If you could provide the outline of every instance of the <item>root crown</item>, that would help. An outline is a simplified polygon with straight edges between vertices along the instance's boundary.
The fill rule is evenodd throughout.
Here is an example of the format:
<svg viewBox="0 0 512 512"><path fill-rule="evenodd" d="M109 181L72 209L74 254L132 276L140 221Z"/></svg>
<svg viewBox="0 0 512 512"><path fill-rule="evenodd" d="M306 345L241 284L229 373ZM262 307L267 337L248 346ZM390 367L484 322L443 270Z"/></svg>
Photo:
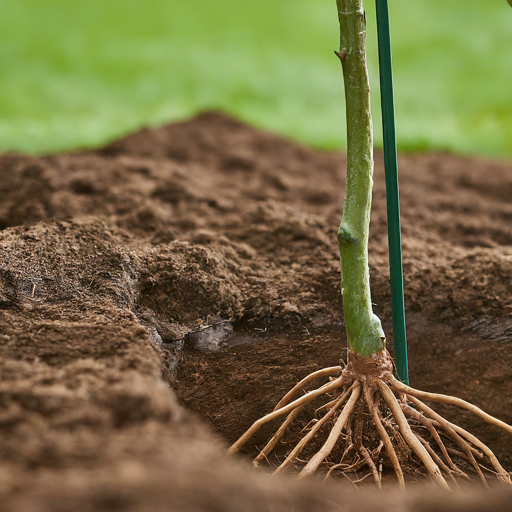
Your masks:
<svg viewBox="0 0 512 512"><path fill-rule="evenodd" d="M391 358L386 350L381 351L368 357L364 357L350 350L348 352L348 364L345 371L362 381L362 378L373 378L380 379L385 381L391 379L393 375L393 364Z"/></svg>

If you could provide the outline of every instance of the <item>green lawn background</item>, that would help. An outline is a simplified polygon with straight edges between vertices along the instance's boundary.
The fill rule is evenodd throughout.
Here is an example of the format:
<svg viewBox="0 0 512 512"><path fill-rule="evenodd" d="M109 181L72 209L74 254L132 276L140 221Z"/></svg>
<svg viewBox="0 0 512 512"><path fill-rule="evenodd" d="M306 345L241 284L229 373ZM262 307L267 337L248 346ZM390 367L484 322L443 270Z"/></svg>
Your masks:
<svg viewBox="0 0 512 512"><path fill-rule="evenodd" d="M0 0L0 149L39 153L95 146L147 125L156 125L187 117L206 108L222 109L256 125L318 147L333 148L344 147L344 111L341 67L333 53L339 43L335 0L260 0L253 2L233 0ZM465 153L512 156L512 10L505 0L390 0L398 144L400 149L444 149ZM369 63L374 103L374 117L377 145L381 142L374 2L367 0Z"/></svg>

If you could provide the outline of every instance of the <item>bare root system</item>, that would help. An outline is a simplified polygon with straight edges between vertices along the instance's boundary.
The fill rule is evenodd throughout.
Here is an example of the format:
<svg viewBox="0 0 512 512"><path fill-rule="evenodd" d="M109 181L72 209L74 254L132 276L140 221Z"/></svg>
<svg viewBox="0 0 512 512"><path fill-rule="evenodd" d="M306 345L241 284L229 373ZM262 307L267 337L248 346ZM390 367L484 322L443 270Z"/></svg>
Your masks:
<svg viewBox="0 0 512 512"><path fill-rule="evenodd" d="M277 467L273 473L279 473L290 467L300 470L299 477L308 476L321 469L327 478L338 473L356 484L371 476L380 489L382 482L382 465L394 470L399 487L405 487L404 468L417 467L439 486L450 489L457 486L460 479L467 480L476 475L486 487L490 476L504 483L512 484L509 474L488 447L469 432L445 419L420 399L451 404L467 409L488 422L512 434L512 427L460 398L419 391L403 384L393 376L391 359L385 350L366 359L349 352L349 363L346 368L332 367L310 374L285 395L272 412L256 421L229 449L229 453L235 453L265 424L284 416L283 422L252 463L257 466L274 453ZM276 452L293 423L310 411L314 416L296 436L295 446L280 459ZM306 391L312 384L327 378L328 382L312 390ZM298 458L306 452L306 460ZM360 477L363 468L367 473ZM323 402L312 409L319 401Z"/></svg>

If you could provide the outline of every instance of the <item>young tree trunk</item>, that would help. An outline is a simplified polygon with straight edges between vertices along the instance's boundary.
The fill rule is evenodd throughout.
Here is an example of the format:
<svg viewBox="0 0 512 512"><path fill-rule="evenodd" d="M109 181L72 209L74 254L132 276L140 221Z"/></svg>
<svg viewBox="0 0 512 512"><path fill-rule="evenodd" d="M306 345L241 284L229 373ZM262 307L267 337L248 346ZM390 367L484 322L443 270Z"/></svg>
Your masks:
<svg viewBox="0 0 512 512"><path fill-rule="evenodd" d="M341 61L343 70L346 102L347 134L347 175L344 208L338 235L342 272L342 280L341 287L346 328L350 351L365 357L385 349L385 337L379 318L373 313L371 301L368 262L368 243L373 177L373 134L370 103L370 91L366 60L366 19L362 0L337 0L338 13L340 26L340 50L337 54Z"/></svg>

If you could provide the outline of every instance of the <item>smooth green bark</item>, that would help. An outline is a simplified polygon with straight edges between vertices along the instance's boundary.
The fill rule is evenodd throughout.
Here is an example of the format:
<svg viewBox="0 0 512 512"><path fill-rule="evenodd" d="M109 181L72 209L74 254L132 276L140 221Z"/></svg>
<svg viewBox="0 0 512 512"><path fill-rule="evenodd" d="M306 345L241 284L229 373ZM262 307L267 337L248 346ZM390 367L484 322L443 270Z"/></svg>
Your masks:
<svg viewBox="0 0 512 512"><path fill-rule="evenodd" d="M345 321L349 347L353 351L366 357L385 348L385 337L379 318L373 313L371 301L368 262L368 243L373 177L373 132L370 105L370 91L366 60L366 20L362 0L337 0L340 29L340 51L338 55L342 64L345 89L347 125L347 175L344 208L338 235L342 272L342 281L341 285Z"/></svg>

